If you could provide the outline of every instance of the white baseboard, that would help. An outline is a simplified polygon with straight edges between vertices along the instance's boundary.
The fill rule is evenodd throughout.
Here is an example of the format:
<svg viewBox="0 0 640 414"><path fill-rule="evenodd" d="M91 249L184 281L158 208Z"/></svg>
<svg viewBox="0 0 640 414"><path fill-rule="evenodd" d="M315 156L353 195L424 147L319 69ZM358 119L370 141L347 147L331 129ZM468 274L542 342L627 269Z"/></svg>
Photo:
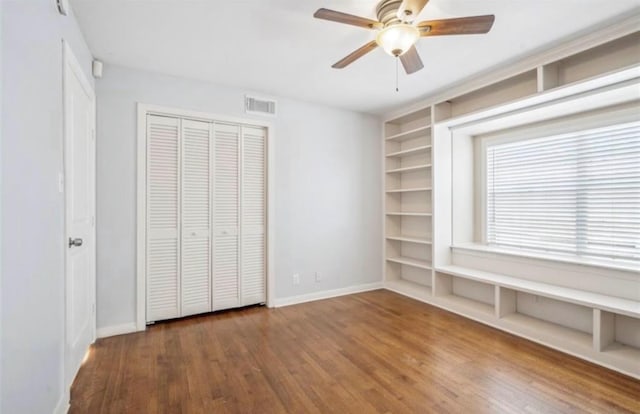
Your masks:
<svg viewBox="0 0 640 414"><path fill-rule="evenodd" d="M137 331L137 327L135 322L128 323L119 325L115 325L103 327L97 329L96 334L98 338L102 338L107 337L124 334L136 332Z"/></svg>
<svg viewBox="0 0 640 414"><path fill-rule="evenodd" d="M374 282L376 283L363 284L336 289L317 292L301 295L275 299L275 307L282 307L297 304L347 295L357 293L380 289L384 287L383 282Z"/></svg>
<svg viewBox="0 0 640 414"><path fill-rule="evenodd" d="M70 396L69 392L65 392L61 397L56 406L53 412L53 414L67 414L70 407L69 400L70 402Z"/></svg>

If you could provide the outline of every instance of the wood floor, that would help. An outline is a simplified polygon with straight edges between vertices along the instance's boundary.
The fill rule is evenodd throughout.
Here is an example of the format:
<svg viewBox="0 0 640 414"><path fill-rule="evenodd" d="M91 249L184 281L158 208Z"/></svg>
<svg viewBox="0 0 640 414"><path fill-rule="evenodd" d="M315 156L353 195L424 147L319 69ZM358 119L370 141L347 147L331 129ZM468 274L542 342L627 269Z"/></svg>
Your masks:
<svg viewBox="0 0 640 414"><path fill-rule="evenodd" d="M261 307L207 315L151 326L145 332L98 340L72 386L71 413L353 413L640 413L640 381L636 380L391 292L381 290L271 310Z"/></svg>

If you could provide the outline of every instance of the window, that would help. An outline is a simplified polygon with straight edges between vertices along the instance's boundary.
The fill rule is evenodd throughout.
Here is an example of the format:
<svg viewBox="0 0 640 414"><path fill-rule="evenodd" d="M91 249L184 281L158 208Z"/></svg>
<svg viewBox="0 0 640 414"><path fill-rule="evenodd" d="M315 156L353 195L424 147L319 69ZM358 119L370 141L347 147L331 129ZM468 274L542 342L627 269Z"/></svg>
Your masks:
<svg viewBox="0 0 640 414"><path fill-rule="evenodd" d="M559 135L511 142L488 144L486 150L486 241L488 245L589 257L640 261L640 122L635 122Z"/></svg>

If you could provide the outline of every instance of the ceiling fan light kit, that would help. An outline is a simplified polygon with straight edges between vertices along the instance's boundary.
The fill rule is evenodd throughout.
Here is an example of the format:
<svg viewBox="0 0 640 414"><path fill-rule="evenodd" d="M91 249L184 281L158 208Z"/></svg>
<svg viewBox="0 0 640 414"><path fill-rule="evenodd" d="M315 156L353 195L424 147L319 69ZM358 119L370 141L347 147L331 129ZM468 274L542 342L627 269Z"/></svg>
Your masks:
<svg viewBox="0 0 640 414"><path fill-rule="evenodd" d="M488 15L426 21L415 24L413 22L417 16L430 0L382 0L376 7L377 20L370 19L336 11L322 8L316 11L313 16L317 18L379 31L375 40L361 47L334 64L333 68L342 69L379 46L389 55L399 58L407 74L416 72L424 67L419 55L415 46L420 37L455 35L484 34L490 31L495 19L494 15Z"/></svg>
<svg viewBox="0 0 640 414"><path fill-rule="evenodd" d="M384 28L377 34L376 43L383 48L386 53L393 56L398 57L404 54L416 43L420 36L420 31L415 26L404 23L398 23Z"/></svg>

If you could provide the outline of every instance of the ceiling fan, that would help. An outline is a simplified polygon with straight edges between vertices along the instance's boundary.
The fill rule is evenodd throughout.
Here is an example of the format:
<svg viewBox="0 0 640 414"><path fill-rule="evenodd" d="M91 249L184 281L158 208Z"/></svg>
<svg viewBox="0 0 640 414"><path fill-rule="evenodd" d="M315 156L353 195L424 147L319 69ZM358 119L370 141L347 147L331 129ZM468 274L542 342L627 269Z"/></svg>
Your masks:
<svg viewBox="0 0 640 414"><path fill-rule="evenodd" d="M405 70L409 75L425 67L414 45L420 37L473 34L483 34L489 32L495 20L495 15L487 15L425 21L416 24L412 22L430 0L382 0L376 7L377 20L374 20L332 10L321 8L314 13L314 17L369 29L378 30L376 39L368 43L334 64L333 68L341 69L380 46L389 54L400 59Z"/></svg>

